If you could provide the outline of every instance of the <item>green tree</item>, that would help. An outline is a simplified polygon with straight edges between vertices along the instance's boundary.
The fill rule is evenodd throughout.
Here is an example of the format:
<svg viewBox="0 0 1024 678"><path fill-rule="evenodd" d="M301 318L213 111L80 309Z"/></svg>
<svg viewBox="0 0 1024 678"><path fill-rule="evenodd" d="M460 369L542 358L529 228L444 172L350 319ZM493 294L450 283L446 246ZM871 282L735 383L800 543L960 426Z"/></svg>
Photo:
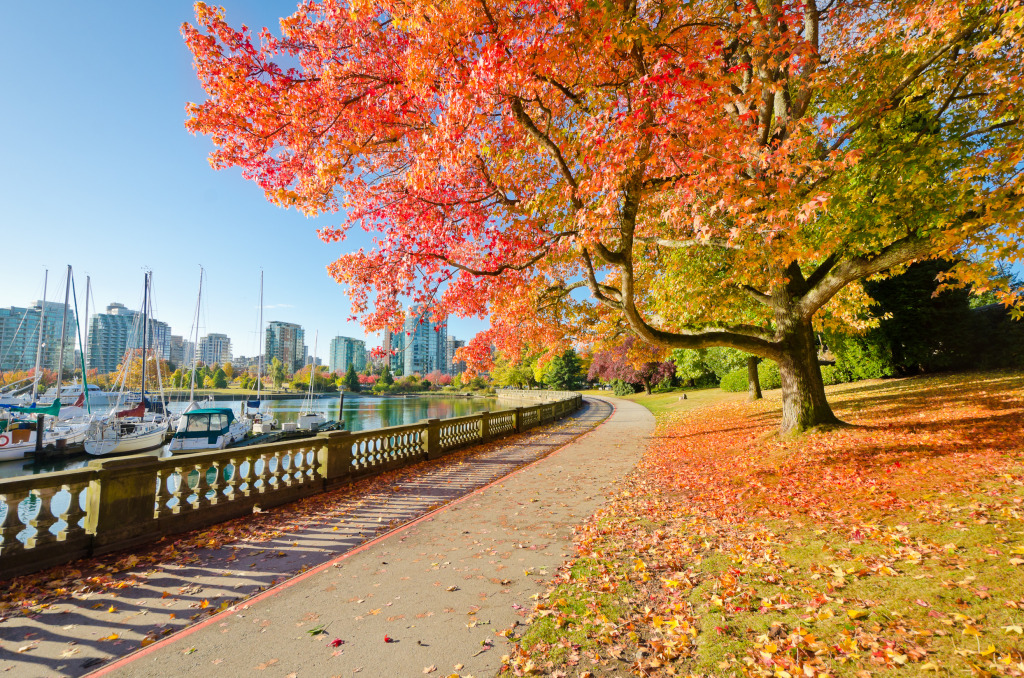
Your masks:
<svg viewBox="0 0 1024 678"><path fill-rule="evenodd" d="M350 364L344 378L344 384L346 389L351 392L356 393L360 392L360 385L358 376L355 370L354 365Z"/></svg>
<svg viewBox="0 0 1024 678"><path fill-rule="evenodd" d="M273 357L271 363L270 375L274 384L275 388L280 388L286 378L286 373L282 362L277 357Z"/></svg>
<svg viewBox="0 0 1024 678"><path fill-rule="evenodd" d="M394 384L394 378L392 375L389 364L385 361L382 371L379 383L383 383L386 386L390 386Z"/></svg>
<svg viewBox="0 0 1024 678"><path fill-rule="evenodd" d="M218 368L212 376L212 387L220 389L227 387L227 377L223 368Z"/></svg>
<svg viewBox="0 0 1024 678"><path fill-rule="evenodd" d="M555 357L547 366L544 371L544 383L550 388L557 390L572 390L580 388L584 380L581 362L574 349L569 349L560 355Z"/></svg>

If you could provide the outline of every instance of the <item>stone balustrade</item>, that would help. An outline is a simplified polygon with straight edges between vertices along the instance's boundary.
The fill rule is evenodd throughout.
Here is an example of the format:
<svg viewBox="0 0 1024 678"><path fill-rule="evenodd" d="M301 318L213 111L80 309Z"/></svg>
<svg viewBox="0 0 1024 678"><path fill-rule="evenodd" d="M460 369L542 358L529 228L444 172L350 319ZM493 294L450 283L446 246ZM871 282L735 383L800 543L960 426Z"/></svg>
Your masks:
<svg viewBox="0 0 1024 678"><path fill-rule="evenodd" d="M423 460L439 458L459 448L491 440L565 417L582 406L582 397L577 393L542 391L502 391L498 397L520 400L548 400L540 404L441 420L432 419L413 424L357 432L335 431L297 440L160 458L153 453L92 460L87 468L0 480L0 580L94 555L130 548L168 536L252 513L256 506L265 509Z"/></svg>

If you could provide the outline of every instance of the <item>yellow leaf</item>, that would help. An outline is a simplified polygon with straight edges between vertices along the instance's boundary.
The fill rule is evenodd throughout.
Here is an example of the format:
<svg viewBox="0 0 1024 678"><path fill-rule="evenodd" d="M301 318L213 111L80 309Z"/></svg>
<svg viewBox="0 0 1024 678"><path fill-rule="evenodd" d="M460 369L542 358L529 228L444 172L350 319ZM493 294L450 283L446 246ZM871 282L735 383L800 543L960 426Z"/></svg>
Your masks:
<svg viewBox="0 0 1024 678"><path fill-rule="evenodd" d="M115 633L113 633L108 636L100 638L101 641L111 641L119 639L119 634Z"/></svg>
<svg viewBox="0 0 1024 678"><path fill-rule="evenodd" d="M109 613L113 613L117 611L115 607L112 605L108 608L107 612Z"/></svg>
<svg viewBox="0 0 1024 678"><path fill-rule="evenodd" d="M975 626L971 624L966 624L963 630L964 635L978 636L982 635L981 631Z"/></svg>
<svg viewBox="0 0 1024 678"><path fill-rule="evenodd" d="M155 638L149 638L147 637L142 640L140 644L140 647L145 647L155 642Z"/></svg>
<svg viewBox="0 0 1024 678"><path fill-rule="evenodd" d="M1008 634L1013 633L1020 635L1024 634L1024 627L1017 625L1012 625L1010 626L1003 627L1004 633Z"/></svg>
<svg viewBox="0 0 1024 678"><path fill-rule="evenodd" d="M919 666L919 669L923 671L938 671L938 666L933 662L927 662Z"/></svg>
<svg viewBox="0 0 1024 678"><path fill-rule="evenodd" d="M869 616L870 612L866 610L849 610L848 615L851 620L857 620L865 618Z"/></svg>
<svg viewBox="0 0 1024 678"><path fill-rule="evenodd" d="M199 607L202 609L208 608L210 604L208 600L204 599L200 604Z"/></svg>

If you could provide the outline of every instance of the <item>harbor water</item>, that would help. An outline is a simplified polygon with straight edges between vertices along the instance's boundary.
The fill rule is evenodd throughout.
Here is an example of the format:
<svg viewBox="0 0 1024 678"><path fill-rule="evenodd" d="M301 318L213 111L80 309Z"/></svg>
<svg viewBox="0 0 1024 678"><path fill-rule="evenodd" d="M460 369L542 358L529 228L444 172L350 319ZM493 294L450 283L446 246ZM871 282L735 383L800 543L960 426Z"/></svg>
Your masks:
<svg viewBox="0 0 1024 678"><path fill-rule="evenodd" d="M496 400L491 398L421 397L364 397L348 395L343 400L337 396L314 399L312 408L324 414L328 421L341 419L346 430L356 431L415 423L425 419L458 417L496 408ZM8 478L81 468L94 458L82 452L81 454L38 462L28 459L0 462L0 478ZM308 401L296 400L264 400L262 410L282 423L295 422ZM35 495L30 495L18 504L18 515L27 528L16 536L22 542L36 532L27 524L40 513L41 503ZM52 497L52 510L56 515L65 512L73 498L66 490ZM212 406L229 407L238 414L244 403L237 401L219 401ZM172 403L167 407L171 413L181 412L188 404L183 402ZM8 508L0 503L0 525L4 522ZM62 521L50 528L55 534L66 526ZM85 492L78 498L84 509ZM163 456L170 456L170 452L158 451Z"/></svg>

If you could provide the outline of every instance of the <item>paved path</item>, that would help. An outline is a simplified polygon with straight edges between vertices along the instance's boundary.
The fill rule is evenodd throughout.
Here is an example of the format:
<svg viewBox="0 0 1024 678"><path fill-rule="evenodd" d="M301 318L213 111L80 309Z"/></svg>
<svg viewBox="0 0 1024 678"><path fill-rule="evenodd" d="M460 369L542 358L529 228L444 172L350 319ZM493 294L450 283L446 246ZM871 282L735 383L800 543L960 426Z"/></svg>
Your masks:
<svg viewBox="0 0 1024 678"><path fill-rule="evenodd" d="M571 528L602 504L605 487L633 467L654 425L646 409L623 400L598 430L579 438L610 414L609 401L588 398L586 409L562 423L428 464L345 495L311 525L270 542L252 542L200 554L195 564L140 573L140 583L120 592L114 613L106 613L107 597L70 601L33 619L11 618L0 624L0 672L18 676L80 676L91 670L110 676L253 675L261 676L418 675L433 665L437 674L487 675L496 672L506 642L496 634L522 618L571 547ZM117 660L137 648L145 635L186 626L192 613L206 618L203 600L215 608L249 594L307 565L310 570L237 606ZM367 543L387 526L416 521ZM38 642L31 650L16 654L12 650L18 642ZM544 458L495 484L494 480L539 457ZM465 497L417 520L424 512L461 496ZM323 624L325 634L308 633ZM345 642L336 648L329 645L334 638Z"/></svg>

